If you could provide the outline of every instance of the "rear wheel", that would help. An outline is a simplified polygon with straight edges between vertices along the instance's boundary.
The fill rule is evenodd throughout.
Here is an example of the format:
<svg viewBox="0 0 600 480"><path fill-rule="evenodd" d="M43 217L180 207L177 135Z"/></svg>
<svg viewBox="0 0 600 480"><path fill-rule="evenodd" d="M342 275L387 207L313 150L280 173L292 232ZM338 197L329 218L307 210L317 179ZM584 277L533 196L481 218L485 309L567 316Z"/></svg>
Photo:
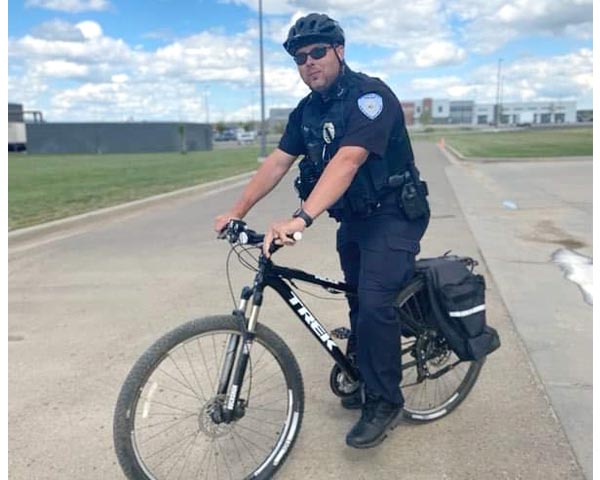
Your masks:
<svg viewBox="0 0 600 480"><path fill-rule="evenodd" d="M115 448L122 468L129 479L214 479L271 478L286 458L299 432L303 413L304 395L301 373L294 356L279 336L263 325L258 325L238 403L234 410L234 421L225 422L222 413L227 396L216 393L222 366L232 356L226 354L242 337L239 320L232 316L219 316L192 321L168 333L147 350L134 366L124 383L117 402L114 419L114 436Z"/></svg>
<svg viewBox="0 0 600 480"><path fill-rule="evenodd" d="M418 277L401 292L397 302L403 333L401 341L403 373L401 388L405 401L403 414L406 419L417 422L429 422L445 416L457 407L466 397L473 387L485 361L485 357L477 361L461 361L449 347L444 339L436 329L427 327L428 303L424 280Z"/></svg>

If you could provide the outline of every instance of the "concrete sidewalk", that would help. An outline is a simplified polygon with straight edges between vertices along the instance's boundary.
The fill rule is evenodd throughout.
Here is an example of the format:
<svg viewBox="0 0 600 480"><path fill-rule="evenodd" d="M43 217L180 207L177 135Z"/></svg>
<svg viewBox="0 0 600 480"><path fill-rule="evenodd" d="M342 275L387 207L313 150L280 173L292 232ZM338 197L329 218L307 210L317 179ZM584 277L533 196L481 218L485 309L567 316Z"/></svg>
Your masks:
<svg viewBox="0 0 600 480"><path fill-rule="evenodd" d="M9 249L9 472L13 479L122 479L112 447L111 423L114 404L122 382L134 361L154 340L183 321L211 314L231 311L224 262L229 248L212 233L212 218L227 209L240 186L213 194L208 203L204 194L171 201L61 237ZM500 331L503 346L489 358L472 393L460 407L449 416L427 425L402 425L378 448L363 452L346 447L343 437L357 419L357 412L343 410L328 388L330 359L276 296L267 293L260 320L278 332L294 351L303 372L306 395L305 417L298 441L278 478L286 479L457 479L575 479L584 477L575 455L517 332L464 215L446 175L447 162L434 145L416 143L415 150L419 167L430 186L433 217L422 245L421 257L440 255L451 248L455 253L477 257L489 283L488 308L490 323ZM336 224L322 216L296 247L278 251L276 261L334 278L342 278L334 248ZM297 205L290 176L246 218L254 229L263 230L273 219L288 217ZM307 302L329 329L345 324L348 310L344 301L306 297ZM252 272L233 267L232 280L236 292L252 279Z"/></svg>
<svg viewBox="0 0 600 480"><path fill-rule="evenodd" d="M592 307L586 303L578 285L569 281L551 257L559 251L572 251L591 259L593 255L592 222L592 158L573 158L550 158L532 163L526 160L521 162L479 164L454 162L446 170L468 224L479 246L518 332L523 339L528 353L571 443L587 477L592 479L592 414L593 410L592 337Z"/></svg>

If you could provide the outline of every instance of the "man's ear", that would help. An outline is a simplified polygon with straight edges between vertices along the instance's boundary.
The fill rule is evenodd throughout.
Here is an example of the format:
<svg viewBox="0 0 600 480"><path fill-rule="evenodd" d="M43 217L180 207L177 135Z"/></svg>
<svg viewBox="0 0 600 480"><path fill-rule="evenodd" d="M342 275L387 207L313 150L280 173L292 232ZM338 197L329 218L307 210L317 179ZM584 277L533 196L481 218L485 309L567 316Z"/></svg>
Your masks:
<svg viewBox="0 0 600 480"><path fill-rule="evenodd" d="M335 47L335 49L340 59L340 60L344 61L344 45L339 45Z"/></svg>

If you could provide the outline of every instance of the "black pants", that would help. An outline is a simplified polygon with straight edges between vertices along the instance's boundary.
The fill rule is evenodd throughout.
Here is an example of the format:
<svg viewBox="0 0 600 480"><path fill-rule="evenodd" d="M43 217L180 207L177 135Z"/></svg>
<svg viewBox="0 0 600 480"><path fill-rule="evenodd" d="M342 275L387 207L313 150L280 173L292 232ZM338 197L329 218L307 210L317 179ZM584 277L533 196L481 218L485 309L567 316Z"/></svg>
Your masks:
<svg viewBox="0 0 600 480"><path fill-rule="evenodd" d="M415 257L419 250L419 242L428 224L428 218L410 222L399 211L395 213L378 213L366 219L342 221L337 233L337 248L346 282L357 288L358 296L348 296L350 322L352 334L348 346L349 351L356 353L359 370L368 391L394 404L403 405L404 400L399 387L402 377L400 342L401 333L399 319L393 305L401 289L414 275Z"/></svg>

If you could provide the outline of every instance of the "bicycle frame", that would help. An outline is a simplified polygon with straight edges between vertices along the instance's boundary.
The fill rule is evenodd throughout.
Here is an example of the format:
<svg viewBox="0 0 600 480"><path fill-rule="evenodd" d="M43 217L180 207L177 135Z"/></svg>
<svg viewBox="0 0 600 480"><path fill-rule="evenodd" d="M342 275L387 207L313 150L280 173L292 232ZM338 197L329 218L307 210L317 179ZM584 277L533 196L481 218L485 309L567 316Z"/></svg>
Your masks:
<svg viewBox="0 0 600 480"><path fill-rule="evenodd" d="M266 287L270 287L276 291L303 324L319 342L325 350L352 381L359 381L359 373L316 317L284 280L298 280L320 286L330 291L341 292L348 294L356 294L356 290L347 284L307 273L301 270L276 266L262 254L259 258L259 268L255 277L253 287L244 287L241 295L239 308L233 313L241 318L244 331L242 345L238 335L231 335L221 370L218 394L227 395L227 401L223 412L225 421L231 421L234 417L234 411L238 401L248 361L260 310L263 300L263 292ZM246 318L246 312L250 302L251 304L250 316Z"/></svg>

